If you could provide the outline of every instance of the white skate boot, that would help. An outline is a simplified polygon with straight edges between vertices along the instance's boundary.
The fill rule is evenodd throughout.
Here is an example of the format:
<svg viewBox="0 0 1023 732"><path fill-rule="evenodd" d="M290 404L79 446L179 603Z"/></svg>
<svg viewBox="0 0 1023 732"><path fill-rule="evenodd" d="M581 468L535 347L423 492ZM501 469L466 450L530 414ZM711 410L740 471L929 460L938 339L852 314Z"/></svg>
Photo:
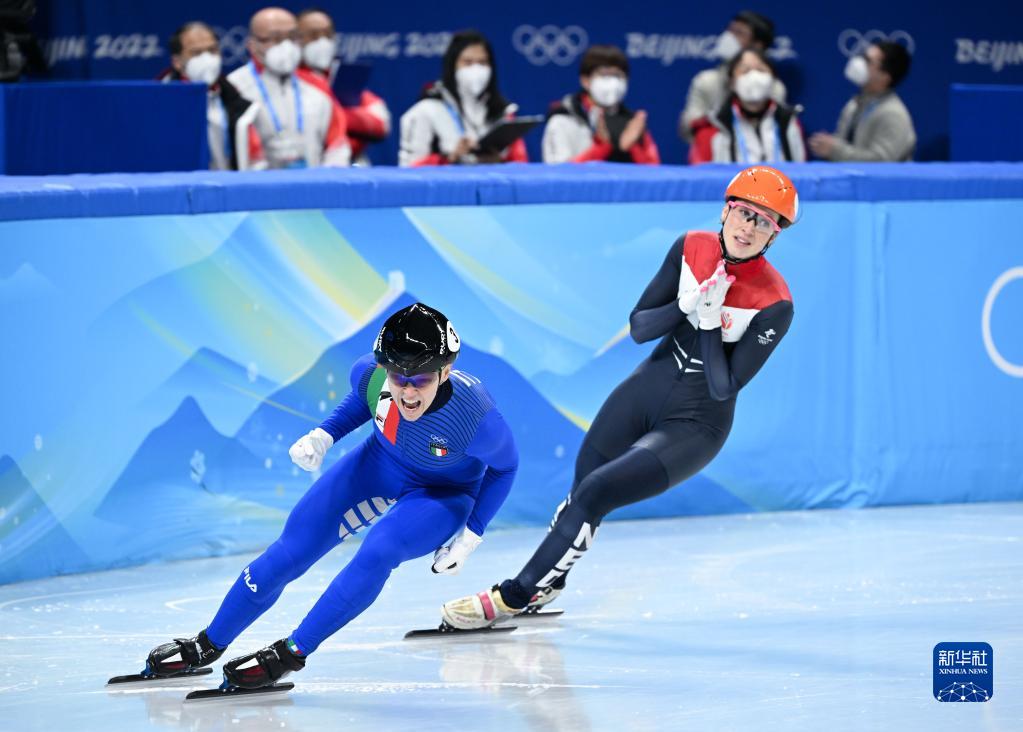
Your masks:
<svg viewBox="0 0 1023 732"><path fill-rule="evenodd" d="M459 630L476 630L488 627L517 614L521 611L509 607L504 603L499 590L499 586L495 585L490 589L471 595L447 602L442 607L442 618L445 623Z"/></svg>

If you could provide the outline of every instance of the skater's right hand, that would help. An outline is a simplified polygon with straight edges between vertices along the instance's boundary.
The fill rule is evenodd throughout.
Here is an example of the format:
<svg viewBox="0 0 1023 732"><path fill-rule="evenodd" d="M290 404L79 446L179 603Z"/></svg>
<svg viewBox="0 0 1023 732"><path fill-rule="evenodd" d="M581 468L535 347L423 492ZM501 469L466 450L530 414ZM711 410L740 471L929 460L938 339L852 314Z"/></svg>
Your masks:
<svg viewBox="0 0 1023 732"><path fill-rule="evenodd" d="M319 469L327 450L333 445L333 438L324 430L318 427L294 443L289 450L289 455L294 463L301 469L311 472Z"/></svg>
<svg viewBox="0 0 1023 732"><path fill-rule="evenodd" d="M458 536L447 545L441 547L435 552L432 570L434 574L458 574L468 557L482 542L482 538L466 527Z"/></svg>
<svg viewBox="0 0 1023 732"><path fill-rule="evenodd" d="M700 288L701 284L696 279L687 263L683 258L679 282L678 293L678 303L682 312L687 315L695 311Z"/></svg>

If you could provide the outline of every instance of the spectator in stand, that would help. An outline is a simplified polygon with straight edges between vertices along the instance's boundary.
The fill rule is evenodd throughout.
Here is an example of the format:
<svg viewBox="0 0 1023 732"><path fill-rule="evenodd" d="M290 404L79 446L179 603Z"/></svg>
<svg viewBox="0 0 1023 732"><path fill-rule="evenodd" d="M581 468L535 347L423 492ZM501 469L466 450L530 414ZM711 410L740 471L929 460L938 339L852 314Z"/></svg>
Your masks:
<svg viewBox="0 0 1023 732"><path fill-rule="evenodd" d="M644 110L633 112L622 104L628 87L629 65L626 56L618 47L607 45L594 45L586 51L580 62L580 91L566 96L551 105L543 137L543 160L548 163L581 162L600 160L647 164L660 164L658 149L646 125L647 115Z"/></svg>
<svg viewBox="0 0 1023 732"><path fill-rule="evenodd" d="M739 162L747 165L759 163L774 163L787 161L804 162L807 157L801 126L797 117L797 110L770 99L770 93L776 79L773 66L762 50L751 48L741 51L728 65L731 94L717 113L708 119L697 121L695 138L689 152L689 163L724 162Z"/></svg>
<svg viewBox="0 0 1023 732"><path fill-rule="evenodd" d="M912 157L916 142L916 135L910 113L894 90L908 73L912 58L904 46L891 42L876 42L868 47L864 53L850 58L845 70L846 79L860 88L860 93L852 97L841 112L836 133L817 132L809 138L810 150L819 158L834 161L908 161Z"/></svg>
<svg viewBox="0 0 1023 732"><path fill-rule="evenodd" d="M499 91L493 50L489 41L476 30L464 30L453 35L442 61L442 78L426 87L420 100L402 115L400 122L401 134L399 164L405 166L510 162L526 162L528 158L521 137L503 151L492 153L475 152L476 143L500 121L514 116L518 106L510 103Z"/></svg>
<svg viewBox="0 0 1023 732"><path fill-rule="evenodd" d="M178 28L169 40L172 65L157 78L165 83L183 81L201 82L207 85L207 127L210 156L210 169L221 170L245 169L248 165L249 138L258 107L243 97L221 72L222 64L218 36L210 26L200 21L191 21Z"/></svg>
<svg viewBox="0 0 1023 732"><path fill-rule="evenodd" d="M702 120L707 120L719 111L730 95L728 65L743 49L754 48L766 53L775 40L774 22L765 16L745 9L733 17L726 29L719 37L712 54L721 60L716 67L699 72L693 79L689 88L684 109L679 119L679 135L685 142L692 142L696 131L693 126ZM786 91L784 84L776 78L769 97L780 103L785 103Z"/></svg>
<svg viewBox="0 0 1023 732"><path fill-rule="evenodd" d="M337 35L333 18L325 11L316 7L301 11L297 17L303 62L301 67L320 76L332 87L340 62L336 57L337 49ZM344 100L338 99L344 111L352 159L355 164L370 165L366 152L367 147L386 138L391 131L391 115L384 101L368 89L362 89L357 105L345 106Z"/></svg>
<svg viewBox="0 0 1023 732"><path fill-rule="evenodd" d="M299 35L295 15L281 8L269 7L258 11L251 18L246 46L251 61L229 74L228 79L245 98L260 105L254 123L257 135L249 156L254 167L291 168L314 166L347 166L351 157L344 114L323 78L299 67L302 53L298 41Z"/></svg>
<svg viewBox="0 0 1023 732"><path fill-rule="evenodd" d="M0 4L0 83L16 83L27 74L31 77L48 75L49 65L33 29L31 22L37 11L37 0L7 0Z"/></svg>

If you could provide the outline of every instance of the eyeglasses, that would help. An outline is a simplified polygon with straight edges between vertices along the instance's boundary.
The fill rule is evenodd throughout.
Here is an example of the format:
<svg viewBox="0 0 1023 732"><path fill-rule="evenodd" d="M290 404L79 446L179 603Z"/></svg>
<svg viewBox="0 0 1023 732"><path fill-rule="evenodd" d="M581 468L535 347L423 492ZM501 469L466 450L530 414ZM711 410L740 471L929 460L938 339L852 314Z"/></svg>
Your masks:
<svg viewBox="0 0 1023 732"><path fill-rule="evenodd" d="M737 210L744 223L754 223L754 229L757 233L769 236L773 233L777 233L781 231L781 227L777 222L763 214L756 209L742 202L733 200L728 202L728 205L731 210Z"/></svg>
<svg viewBox="0 0 1023 732"><path fill-rule="evenodd" d="M406 386L411 386L416 389L422 389L432 384L437 376L432 372L407 376L402 375L394 372L388 372L388 378L395 387L402 388Z"/></svg>
<svg viewBox="0 0 1023 732"><path fill-rule="evenodd" d="M268 36L252 36L257 42L264 44L275 45L285 40L291 40L297 42L300 38L299 32L297 30L290 32L272 34Z"/></svg>

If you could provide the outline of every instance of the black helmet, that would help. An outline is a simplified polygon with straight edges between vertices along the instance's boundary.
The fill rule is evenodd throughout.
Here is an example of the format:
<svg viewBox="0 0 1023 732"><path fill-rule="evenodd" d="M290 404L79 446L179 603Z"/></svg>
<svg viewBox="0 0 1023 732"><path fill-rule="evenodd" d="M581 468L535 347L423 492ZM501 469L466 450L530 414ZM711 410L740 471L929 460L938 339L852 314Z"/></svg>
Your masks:
<svg viewBox="0 0 1023 732"><path fill-rule="evenodd" d="M389 370L407 376L437 371L454 362L460 348L460 340L451 322L440 312L422 303L415 303L391 315L382 326L374 346L374 355L377 363Z"/></svg>

